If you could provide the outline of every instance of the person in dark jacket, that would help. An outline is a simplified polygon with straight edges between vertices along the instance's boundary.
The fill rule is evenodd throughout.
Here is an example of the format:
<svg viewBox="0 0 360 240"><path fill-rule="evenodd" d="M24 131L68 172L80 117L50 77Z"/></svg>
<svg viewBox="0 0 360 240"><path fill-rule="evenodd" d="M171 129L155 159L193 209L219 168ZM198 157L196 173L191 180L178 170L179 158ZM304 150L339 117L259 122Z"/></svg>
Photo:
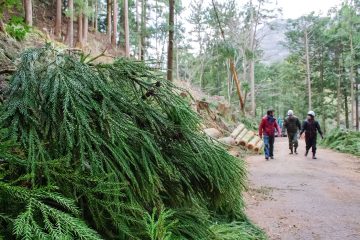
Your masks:
<svg viewBox="0 0 360 240"><path fill-rule="evenodd" d="M292 110L289 110L287 115L288 115L284 122L284 128L286 128L287 132L289 143L290 154L294 154L293 153L297 154L298 142L298 131L301 131L301 124L299 120L294 114Z"/></svg>
<svg viewBox="0 0 360 240"><path fill-rule="evenodd" d="M278 124L277 123L276 118L274 118L274 110L267 110L267 115L263 117L261 122L259 126L259 137L262 138L263 136L264 145L265 159L269 161L269 156L272 160L273 158L273 152L275 136L275 129L280 133L282 132L281 131ZM281 136L281 134L278 135Z"/></svg>
<svg viewBox="0 0 360 240"><path fill-rule="evenodd" d="M305 156L307 156L310 149L311 147L312 149L313 157L311 158L316 159L316 149L317 133L318 131L321 136L323 139L323 134L320 127L319 123L315 119L315 114L312 110L308 112L307 120L304 121L301 132L300 133L300 138L304 131L305 133L306 151Z"/></svg>

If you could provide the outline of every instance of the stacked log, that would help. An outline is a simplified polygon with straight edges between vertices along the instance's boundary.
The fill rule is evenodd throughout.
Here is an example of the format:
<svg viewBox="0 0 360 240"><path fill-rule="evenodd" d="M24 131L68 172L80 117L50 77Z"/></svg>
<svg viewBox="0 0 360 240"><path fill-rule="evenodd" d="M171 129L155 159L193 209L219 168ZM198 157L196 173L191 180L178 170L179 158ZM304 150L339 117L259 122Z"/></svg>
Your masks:
<svg viewBox="0 0 360 240"><path fill-rule="evenodd" d="M257 143L261 141L260 137L256 136L254 136L249 142L247 145L247 148L251 150L253 150L255 147Z"/></svg>
<svg viewBox="0 0 360 240"><path fill-rule="evenodd" d="M244 137L239 141L239 144L243 146L247 146L247 145L252 138L254 137L255 133L252 131L248 131Z"/></svg>
<svg viewBox="0 0 360 240"><path fill-rule="evenodd" d="M263 141L260 141L255 145L254 150L256 152L260 152L263 146Z"/></svg>
<svg viewBox="0 0 360 240"><path fill-rule="evenodd" d="M249 131L247 129L243 129L243 131L236 137L235 142L236 145L240 145L239 144L241 140Z"/></svg>
<svg viewBox="0 0 360 240"><path fill-rule="evenodd" d="M238 127L234 129L234 130L230 135L230 137L234 138L235 140L239 134L245 129L245 125L244 124L240 124L239 126L238 124Z"/></svg>

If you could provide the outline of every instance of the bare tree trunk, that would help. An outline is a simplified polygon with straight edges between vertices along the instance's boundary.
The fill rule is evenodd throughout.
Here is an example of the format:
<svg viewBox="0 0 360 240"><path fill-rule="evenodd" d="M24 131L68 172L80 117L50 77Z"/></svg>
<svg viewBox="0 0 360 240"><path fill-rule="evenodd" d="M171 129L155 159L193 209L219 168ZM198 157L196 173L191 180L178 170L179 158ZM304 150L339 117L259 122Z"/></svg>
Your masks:
<svg viewBox="0 0 360 240"><path fill-rule="evenodd" d="M146 37L147 33L146 28L146 18L147 18L146 14L147 6L147 2L146 0L142 0L142 12L141 19L142 17L141 24L141 50L140 57L141 55L141 60L143 60L145 59L146 43Z"/></svg>
<svg viewBox="0 0 360 240"><path fill-rule="evenodd" d="M340 127L340 122L341 104L341 69L340 58L339 56L338 63L338 72L337 89L337 110L336 117L337 127Z"/></svg>
<svg viewBox="0 0 360 240"><path fill-rule="evenodd" d="M61 37L62 20L62 0L57 0L56 3L56 13L55 30L55 36L57 37Z"/></svg>
<svg viewBox="0 0 360 240"><path fill-rule="evenodd" d="M24 3L25 17L25 21L27 25L32 26L33 24L33 19L31 18L33 18L32 14L33 16L32 9L32 0L25 0Z"/></svg>
<svg viewBox="0 0 360 240"><path fill-rule="evenodd" d="M112 25L112 13L111 0L107 0L107 33L109 41L110 43L111 41L112 30L111 32Z"/></svg>
<svg viewBox="0 0 360 240"><path fill-rule="evenodd" d="M160 55L158 47L159 47L159 41L160 43L158 36L158 31L155 31L155 45L156 57L156 61L159 69L160 67ZM156 0L155 3L155 28L158 29L158 0Z"/></svg>
<svg viewBox="0 0 360 240"><path fill-rule="evenodd" d="M356 83L355 86L355 96L356 94L355 103L356 110L355 113L355 118L356 130L359 131L359 94L358 83Z"/></svg>
<svg viewBox="0 0 360 240"><path fill-rule="evenodd" d="M305 28L304 32L305 50L306 69L306 78L308 94L308 109L311 110L312 110L312 98L311 81L310 63L309 56L309 51L308 36L308 32L306 28Z"/></svg>
<svg viewBox="0 0 360 240"><path fill-rule="evenodd" d="M78 45L81 47L83 47L83 14L84 13L80 12L78 18L78 29L77 33L78 41Z"/></svg>
<svg viewBox="0 0 360 240"><path fill-rule="evenodd" d="M73 0L68 0L68 3L69 15L67 34L67 42L70 48L74 46L74 33L73 29L74 11Z"/></svg>
<svg viewBox="0 0 360 240"><path fill-rule="evenodd" d="M117 34L118 16L118 7L117 0L112 0L113 4L113 30L111 42L114 48L118 47L117 46Z"/></svg>
<svg viewBox="0 0 360 240"><path fill-rule="evenodd" d="M172 81L173 81L173 55L174 37L174 21L175 9L174 11L175 4L175 0L169 0L169 29L168 48L167 68L167 80Z"/></svg>
<svg viewBox="0 0 360 240"><path fill-rule="evenodd" d="M128 0L124 0L124 28L125 46L125 55L126 57L130 57L130 49L129 32L129 25L128 8Z"/></svg>
<svg viewBox="0 0 360 240"><path fill-rule="evenodd" d="M2 19L0 19L0 32L4 32L5 31L4 24Z"/></svg>
<svg viewBox="0 0 360 240"><path fill-rule="evenodd" d="M354 87L355 83L354 74L353 60L354 52L352 34L351 30L350 33L350 89L351 107L351 114L350 125L352 130L354 127L354 122L356 121L355 116L356 109L355 108L355 100Z"/></svg>
<svg viewBox="0 0 360 240"><path fill-rule="evenodd" d="M141 24L140 23L139 10L139 6L140 0L136 0L136 28L138 43L138 49L137 56L138 54L138 59L141 59L141 47L142 49L141 40L141 32L140 28Z"/></svg>
<svg viewBox="0 0 360 240"><path fill-rule="evenodd" d="M84 13L83 14L83 43L86 44L88 40L88 17L86 12ZM88 7L88 0L85 0L84 3L84 9L87 9Z"/></svg>
<svg viewBox="0 0 360 240"><path fill-rule="evenodd" d="M94 22L94 30L96 34L98 31L98 8L99 8L98 4L98 0L95 0L95 7Z"/></svg>
<svg viewBox="0 0 360 240"><path fill-rule="evenodd" d="M252 56L250 60L249 72L250 74L250 85L251 105L251 115L254 116L255 116L256 111L255 92L255 73L254 75L255 67L255 38L256 34L255 29L256 25L255 24L254 14L254 10L252 7L252 1L250 1L251 7L251 11L250 15L251 21L250 40L250 47L252 52Z"/></svg>
<svg viewBox="0 0 360 240"><path fill-rule="evenodd" d="M324 103L325 95L324 89L325 91L324 76L324 63L323 48L321 48L321 55L320 72L320 77L321 93L321 97L320 106L322 118L322 128L324 133L326 133L326 117L327 119L325 105Z"/></svg>

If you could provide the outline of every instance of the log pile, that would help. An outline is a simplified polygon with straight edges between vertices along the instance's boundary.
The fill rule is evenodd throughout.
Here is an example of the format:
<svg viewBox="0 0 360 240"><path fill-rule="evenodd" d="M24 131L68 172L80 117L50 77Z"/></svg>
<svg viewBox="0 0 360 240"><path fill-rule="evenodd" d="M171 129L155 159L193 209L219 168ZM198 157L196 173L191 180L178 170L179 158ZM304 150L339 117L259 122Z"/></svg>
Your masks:
<svg viewBox="0 0 360 240"><path fill-rule="evenodd" d="M221 137L222 135L220 131L215 128L209 128L202 130L206 133L205 134L212 138L216 139L220 142L226 145L231 146L242 146L256 153L258 153L262 151L263 143L262 139L253 131L246 129L245 125L241 123L241 124L238 125L228 137Z"/></svg>
<svg viewBox="0 0 360 240"><path fill-rule="evenodd" d="M234 144L237 145L243 146L257 153L258 153L262 150L263 142L261 138L254 133L256 132L246 129L244 124L239 124L230 135L230 137L234 139Z"/></svg>

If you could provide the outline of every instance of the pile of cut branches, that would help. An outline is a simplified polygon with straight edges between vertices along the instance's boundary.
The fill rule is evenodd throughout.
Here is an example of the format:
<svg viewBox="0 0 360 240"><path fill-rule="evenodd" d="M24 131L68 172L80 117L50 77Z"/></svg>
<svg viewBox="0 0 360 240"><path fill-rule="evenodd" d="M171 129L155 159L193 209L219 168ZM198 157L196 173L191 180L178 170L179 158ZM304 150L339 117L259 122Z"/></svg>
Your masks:
<svg viewBox="0 0 360 240"><path fill-rule="evenodd" d="M337 129L332 130L321 143L321 145L325 146L338 151L341 152L353 154L359 156L360 156L360 132L353 131L341 129L337 128Z"/></svg>
<svg viewBox="0 0 360 240"><path fill-rule="evenodd" d="M94 65L77 56L71 56L48 46L24 52L16 72L12 77L6 99L1 107L0 126L0 238L11 239L17 238L28 239L241 239L259 239L264 237L263 233L248 222L244 213L241 193L245 184L245 163L231 156L200 132L200 119L180 97L176 88L170 83L161 79L153 70L142 63L120 59L111 64ZM221 231L232 237L221 238Z"/></svg>

